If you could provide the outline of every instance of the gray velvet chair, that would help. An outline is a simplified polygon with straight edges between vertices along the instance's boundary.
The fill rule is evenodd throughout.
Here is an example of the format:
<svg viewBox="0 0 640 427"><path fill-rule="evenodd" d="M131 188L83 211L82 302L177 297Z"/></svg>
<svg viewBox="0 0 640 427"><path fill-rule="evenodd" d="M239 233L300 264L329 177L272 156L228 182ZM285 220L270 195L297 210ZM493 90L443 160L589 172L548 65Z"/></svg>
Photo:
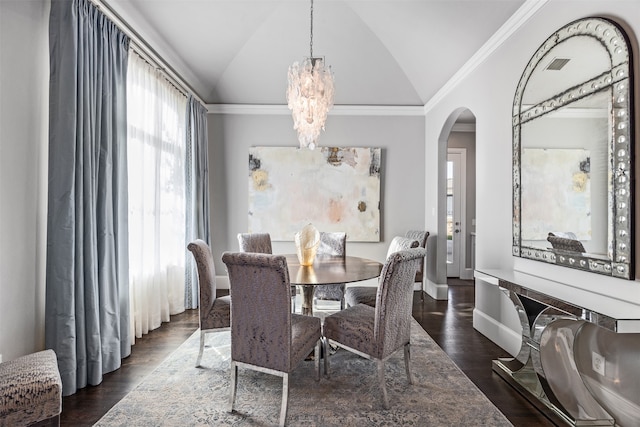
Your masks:
<svg viewBox="0 0 640 427"><path fill-rule="evenodd" d="M239 244L239 248L240 252L252 252L257 253L272 254L272 245L270 235L269 233L239 233L237 236ZM295 312L296 287L292 285L292 311Z"/></svg>
<svg viewBox="0 0 640 427"><path fill-rule="evenodd" d="M254 252L259 253L272 254L272 247L270 235L269 233L239 233L237 236L239 244L239 248L240 252Z"/></svg>
<svg viewBox="0 0 640 427"><path fill-rule="evenodd" d="M354 306L358 304L365 304L374 307L376 303L377 293L378 287L368 286L349 286L345 292L345 300L347 307ZM416 239L399 236L395 236L392 240L388 248L387 255L387 259L394 253L406 249L419 247L420 242Z"/></svg>
<svg viewBox="0 0 640 427"><path fill-rule="evenodd" d="M570 232L549 232L547 239L551 244L554 249L572 252L582 253L586 252L586 251L583 245L574 233Z"/></svg>
<svg viewBox="0 0 640 427"><path fill-rule="evenodd" d="M198 275L199 289L199 313L200 335L200 347L198 357L196 363L196 367L200 367L207 333L225 331L230 329L230 296L216 297L216 284L214 260L209 246L205 241L198 239L193 242L189 243L187 247L192 253L196 263Z"/></svg>
<svg viewBox="0 0 640 427"><path fill-rule="evenodd" d="M236 395L238 375L238 367L251 369L283 377L282 402L280 416L280 426L284 425L286 420L289 388L288 383L289 375L315 348L315 358L316 380L319 380L320 364L321 323L319 318L291 313L290 281L285 256L254 253L235 253L225 252L221 260L226 264L230 282L231 297L233 302L231 309L231 394L229 411L233 411Z"/></svg>
<svg viewBox="0 0 640 427"><path fill-rule="evenodd" d="M342 232L320 232L320 242L317 251L317 255L333 255L345 257L346 255L346 233ZM314 300L323 300L340 301L340 310L344 309L345 303L345 299L344 295L345 291L345 283L340 284L322 285L315 286L314 295Z"/></svg>
<svg viewBox="0 0 640 427"><path fill-rule="evenodd" d="M405 237L417 240L419 243L419 247L426 248L426 244L430 233L428 231L414 230L410 230L405 233ZM426 256L416 273L414 284L419 282L420 286L420 291L421 300L424 300L424 284L425 268Z"/></svg>
<svg viewBox="0 0 640 427"><path fill-rule="evenodd" d="M383 267L377 292L375 307L359 304L325 317L323 329L323 349L326 355L327 344L334 344L358 355L376 361L378 378L382 394L384 409L390 408L385 381L385 361L399 349L404 348L405 368L409 383L413 383L410 367L410 330L412 318L413 283L420 262L424 259L426 251L424 248L414 248L392 253L387 259ZM329 378L329 357L325 357L325 373Z"/></svg>

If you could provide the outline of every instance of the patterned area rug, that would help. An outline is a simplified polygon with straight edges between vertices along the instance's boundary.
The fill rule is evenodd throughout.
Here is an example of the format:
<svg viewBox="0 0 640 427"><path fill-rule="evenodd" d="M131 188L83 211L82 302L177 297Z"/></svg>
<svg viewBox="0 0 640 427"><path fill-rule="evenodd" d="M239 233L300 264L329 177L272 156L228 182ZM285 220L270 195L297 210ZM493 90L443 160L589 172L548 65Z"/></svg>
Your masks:
<svg viewBox="0 0 640 427"><path fill-rule="evenodd" d="M511 426L510 422L499 411L458 368L420 326L414 319L412 326L412 370L415 380L413 385L408 385L404 369L403 354L401 350L387 361L386 375L390 404L390 410L383 410L377 380L375 363L341 349L331 356L331 379L323 377L316 383L312 361L303 361L289 378L290 389L287 425L295 426ZM231 414L226 411L230 392L229 360L230 356L230 332L222 332L208 335L203 361L204 368L194 368L198 352L199 334L198 330L140 384L105 415L95 426L269 426L278 424L282 387L282 378L240 368L235 412Z"/></svg>

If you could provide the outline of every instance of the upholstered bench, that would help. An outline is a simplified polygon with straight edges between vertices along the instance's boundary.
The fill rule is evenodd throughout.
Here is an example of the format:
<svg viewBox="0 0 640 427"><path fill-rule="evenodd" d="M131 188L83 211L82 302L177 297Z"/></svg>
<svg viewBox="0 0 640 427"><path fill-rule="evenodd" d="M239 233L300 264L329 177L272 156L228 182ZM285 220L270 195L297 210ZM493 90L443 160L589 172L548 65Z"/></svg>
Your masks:
<svg viewBox="0 0 640 427"><path fill-rule="evenodd" d="M45 350L24 356L0 364L0 427L29 426L59 426L62 407L62 384L57 364L56 353L52 350Z"/></svg>

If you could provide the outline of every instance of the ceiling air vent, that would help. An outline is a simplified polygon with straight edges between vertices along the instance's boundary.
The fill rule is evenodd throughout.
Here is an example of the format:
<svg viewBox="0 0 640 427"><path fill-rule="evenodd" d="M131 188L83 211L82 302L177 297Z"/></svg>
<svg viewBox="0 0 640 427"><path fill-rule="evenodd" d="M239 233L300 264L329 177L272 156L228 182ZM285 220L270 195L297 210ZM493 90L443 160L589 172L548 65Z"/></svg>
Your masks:
<svg viewBox="0 0 640 427"><path fill-rule="evenodd" d="M554 58L550 63L545 69L547 70L551 70L556 71L560 70L571 60L568 58Z"/></svg>

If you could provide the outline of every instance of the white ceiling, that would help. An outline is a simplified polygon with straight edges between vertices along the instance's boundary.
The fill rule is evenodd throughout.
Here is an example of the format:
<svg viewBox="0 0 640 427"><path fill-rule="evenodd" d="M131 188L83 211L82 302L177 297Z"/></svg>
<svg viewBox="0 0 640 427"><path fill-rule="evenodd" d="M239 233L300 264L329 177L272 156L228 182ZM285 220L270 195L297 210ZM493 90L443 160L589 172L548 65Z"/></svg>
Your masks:
<svg viewBox="0 0 640 427"><path fill-rule="evenodd" d="M334 72L336 85L335 105L424 105L526 1L522 0L314 0L313 56L323 56ZM287 68L294 62L309 56L310 0L101 0L114 10L155 50L175 69L206 104L286 104Z"/></svg>

